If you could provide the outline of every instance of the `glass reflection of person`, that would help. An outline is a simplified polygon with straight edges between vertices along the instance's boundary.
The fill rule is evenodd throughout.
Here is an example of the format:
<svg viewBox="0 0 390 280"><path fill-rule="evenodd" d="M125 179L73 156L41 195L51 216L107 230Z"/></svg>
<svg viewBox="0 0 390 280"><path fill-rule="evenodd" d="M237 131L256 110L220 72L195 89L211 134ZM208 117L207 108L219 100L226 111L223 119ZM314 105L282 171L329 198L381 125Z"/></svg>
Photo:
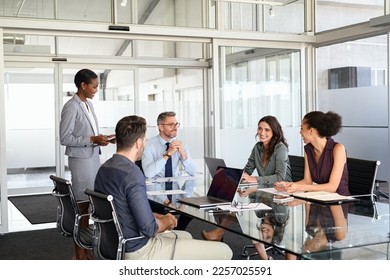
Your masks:
<svg viewBox="0 0 390 280"><path fill-rule="evenodd" d="M291 170L288 155L288 145L281 126L275 116L264 116L259 120L258 124L256 137L258 141L254 146L249 157L246 165L244 169L243 180L244 183L258 183L260 187L267 186L279 181L292 181ZM221 240L224 233L224 228L217 228L209 232L202 230L202 237L207 240ZM243 196L247 195L251 192L256 191L257 187L253 187L242 191ZM255 169L259 176L252 176Z"/></svg>
<svg viewBox="0 0 390 280"><path fill-rule="evenodd" d="M256 214L259 219L256 226L259 231L260 239L269 244L278 245L282 242L283 238L284 230L287 224L290 215L290 211L289 207L285 205L280 203L276 203L272 202L270 204L273 210L265 212L265 214L260 211L256 211ZM270 260L273 258L268 255L266 250L264 244L259 242L253 241L255 248L258 253L261 260Z"/></svg>
<svg viewBox="0 0 390 280"><path fill-rule="evenodd" d="M305 204L305 210L307 214L305 219L306 231L308 235L302 249L302 253L307 254L324 250L331 247L334 242L344 240L347 232L347 224L348 206L347 204L339 205L333 205L326 207L322 205L310 204ZM296 256L287 253L287 259L296 259Z"/></svg>
<svg viewBox="0 0 390 280"><path fill-rule="evenodd" d="M255 211L256 215L258 219L256 226L259 231L259 239L260 239L269 244L276 245L280 245L283 239L284 232L288 221L290 212L290 208L286 205L280 203L276 203L272 201L273 195L265 194L258 195L254 193L254 194L250 196L250 202L261 202L266 204L272 207L272 210L262 211ZM260 259L264 260L268 260L273 259L267 253L266 249L263 243L253 241L254 246L258 254Z"/></svg>

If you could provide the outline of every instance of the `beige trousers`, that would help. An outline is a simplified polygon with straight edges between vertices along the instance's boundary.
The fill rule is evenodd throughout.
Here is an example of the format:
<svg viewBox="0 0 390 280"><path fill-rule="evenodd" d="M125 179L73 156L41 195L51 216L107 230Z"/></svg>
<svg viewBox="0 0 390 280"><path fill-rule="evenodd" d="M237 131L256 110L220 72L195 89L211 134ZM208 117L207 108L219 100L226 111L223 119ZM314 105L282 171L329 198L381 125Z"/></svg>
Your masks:
<svg viewBox="0 0 390 280"><path fill-rule="evenodd" d="M190 233L183 231L172 231L159 234L155 237L151 237L146 245L137 251L129 253L125 253L125 259L132 260L142 259L153 260L167 260L171 259L176 260L229 260L232 258L233 254L229 246L223 242L209 241L193 239Z"/></svg>

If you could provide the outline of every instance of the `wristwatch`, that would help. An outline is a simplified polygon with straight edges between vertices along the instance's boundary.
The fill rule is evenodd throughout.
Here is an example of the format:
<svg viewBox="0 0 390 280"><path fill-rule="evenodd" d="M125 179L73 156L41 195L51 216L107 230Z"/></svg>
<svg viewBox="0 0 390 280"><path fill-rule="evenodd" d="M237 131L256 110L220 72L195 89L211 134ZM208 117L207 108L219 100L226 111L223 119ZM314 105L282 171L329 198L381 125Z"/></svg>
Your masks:
<svg viewBox="0 0 390 280"><path fill-rule="evenodd" d="M162 155L168 157L169 158L172 156L168 154L168 151L167 151Z"/></svg>

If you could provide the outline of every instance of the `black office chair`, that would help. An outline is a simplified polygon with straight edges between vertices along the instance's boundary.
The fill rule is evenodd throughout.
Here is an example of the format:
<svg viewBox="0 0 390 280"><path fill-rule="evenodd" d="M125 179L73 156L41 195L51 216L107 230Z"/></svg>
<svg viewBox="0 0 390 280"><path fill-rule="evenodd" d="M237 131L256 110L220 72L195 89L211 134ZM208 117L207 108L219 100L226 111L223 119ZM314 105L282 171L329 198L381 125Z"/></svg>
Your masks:
<svg viewBox="0 0 390 280"><path fill-rule="evenodd" d="M84 203L86 202L77 202L73 193L71 185L71 182L65 179L51 175L50 178L54 184L54 188L52 192L52 195L58 198L57 219L57 227L60 231L62 235L69 237L73 237L75 243L80 247L88 250L92 250L92 237L93 235L92 226L88 226L83 228L81 225L81 219L84 217L89 217L89 213L81 214L77 203Z"/></svg>
<svg viewBox="0 0 390 280"><path fill-rule="evenodd" d="M140 168L140 170L144 173L142 166L142 161L141 160L137 160L136 162L135 160L135 164Z"/></svg>
<svg viewBox="0 0 390 280"><path fill-rule="evenodd" d="M292 173L292 178L293 182L299 181L303 179L304 177L304 158L303 156L289 155L289 160Z"/></svg>
<svg viewBox="0 0 390 280"><path fill-rule="evenodd" d="M349 175L349 190L351 195L355 196L371 198L376 200L377 198L375 194L376 178L378 168L380 164L380 161L368 160L352 158L347 158L347 163Z"/></svg>
<svg viewBox="0 0 390 280"><path fill-rule="evenodd" d="M348 184L351 195L359 198L368 200L369 205L363 206L351 205L349 208L349 212L355 212L364 215L373 217L375 220L378 216L378 211L376 202L378 198L375 193L376 183L376 176L380 161L367 160L352 158L347 158L347 165L349 176L349 182Z"/></svg>
<svg viewBox="0 0 390 280"><path fill-rule="evenodd" d="M144 237L142 236L135 237L133 238L125 239L119 222L117 216L112 195L103 194L89 189L85 189L85 192L88 196L92 207L91 218L94 222L93 233L93 250L96 258L102 260L122 260L124 256L126 242Z"/></svg>
<svg viewBox="0 0 390 280"><path fill-rule="evenodd" d="M241 254L246 260L250 260L254 257L259 255L255 248L253 244L249 245L245 245L243 249ZM277 247L269 246L265 248L265 249L268 254L269 251L273 255L279 254L284 256L285 254L285 252Z"/></svg>
<svg viewBox="0 0 390 280"><path fill-rule="evenodd" d="M389 193L382 191L380 185L385 183L386 185L387 183L387 181L379 180L377 179L375 182L375 186L374 193L379 201L380 197L383 197L389 200Z"/></svg>

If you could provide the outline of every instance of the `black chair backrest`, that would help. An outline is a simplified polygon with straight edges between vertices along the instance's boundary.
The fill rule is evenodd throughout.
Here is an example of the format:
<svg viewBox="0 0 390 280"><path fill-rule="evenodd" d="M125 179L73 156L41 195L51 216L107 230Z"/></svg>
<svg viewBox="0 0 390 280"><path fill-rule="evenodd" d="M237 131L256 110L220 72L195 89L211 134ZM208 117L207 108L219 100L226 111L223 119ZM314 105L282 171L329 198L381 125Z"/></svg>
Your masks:
<svg viewBox="0 0 390 280"><path fill-rule="evenodd" d="M304 158L303 156L289 155L289 159L292 175L293 182L295 182L303 179L304 177Z"/></svg>
<svg viewBox="0 0 390 280"><path fill-rule="evenodd" d="M377 171L381 161L367 160L352 158L347 158L347 164L349 176L349 190L352 195L367 195L367 197L374 194L375 183Z"/></svg>
<svg viewBox="0 0 390 280"><path fill-rule="evenodd" d="M59 204L57 211L57 227L60 229L61 233L68 236L73 234L76 215L80 214L79 213L78 206L71 187L71 182L65 179L52 175L50 177L54 184L54 188L52 192L52 195L58 198Z"/></svg>
<svg viewBox="0 0 390 280"><path fill-rule="evenodd" d="M91 219L94 221L94 235L93 248L95 257L101 259L114 260L118 258L118 247L123 238L123 235L114 218L113 215L116 215L112 196L103 194L86 188L85 192L88 196L92 207Z"/></svg>
<svg viewBox="0 0 390 280"><path fill-rule="evenodd" d="M136 161L135 160L135 164L140 168L143 173L144 173L142 166L142 161L140 160Z"/></svg>

